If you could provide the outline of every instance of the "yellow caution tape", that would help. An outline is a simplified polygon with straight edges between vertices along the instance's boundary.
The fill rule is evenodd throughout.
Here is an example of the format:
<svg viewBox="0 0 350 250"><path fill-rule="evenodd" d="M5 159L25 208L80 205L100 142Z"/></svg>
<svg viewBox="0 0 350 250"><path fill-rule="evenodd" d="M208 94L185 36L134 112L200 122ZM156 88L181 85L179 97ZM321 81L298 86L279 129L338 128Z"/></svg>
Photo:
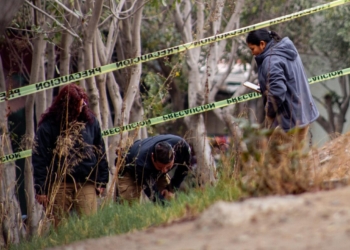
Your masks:
<svg viewBox="0 0 350 250"><path fill-rule="evenodd" d="M134 58L125 60L99 67L48 80L18 88L9 90L4 92L0 92L0 102L17 98L67 84L91 77L103 74L130 66L153 60L159 58L182 52L186 50L206 45L239 35L247 33L251 31L259 29L284 22L321 11L345 4L350 2L350 0L339 0L317 6L301 11L297 12L277 18L262 22L249 26L231 31L206 38L196 41L173 47L147 54Z"/></svg>
<svg viewBox="0 0 350 250"><path fill-rule="evenodd" d="M169 121L205 112L215 109L225 107L234 104L243 102L261 97L261 93L253 92L243 95L239 96L212 103L206 104L192 108L180 111L175 112L161 116L155 117L144 121L132 123L121 127L116 127L102 131L102 136L111 136L125 131L129 131L143 127L150 126ZM317 76L308 79L309 84L313 84L315 83L350 74L350 68L345 68L347 69L340 70ZM32 150L23 151L0 157L0 163L3 163L13 161L31 156Z"/></svg>

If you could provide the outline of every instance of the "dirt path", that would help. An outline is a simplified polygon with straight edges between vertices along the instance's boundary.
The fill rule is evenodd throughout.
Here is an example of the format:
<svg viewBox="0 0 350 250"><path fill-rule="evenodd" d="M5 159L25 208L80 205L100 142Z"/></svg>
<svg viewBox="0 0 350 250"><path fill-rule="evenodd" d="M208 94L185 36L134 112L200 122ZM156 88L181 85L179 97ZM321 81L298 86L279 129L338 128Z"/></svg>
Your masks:
<svg viewBox="0 0 350 250"><path fill-rule="evenodd" d="M151 250L163 249L170 250L182 250L201 249L205 250L232 249L325 249L350 249L350 187L328 191L313 193L309 193L297 196L272 197L248 199L246 201L229 203L219 202L210 207L199 217L192 221L175 223L169 225L121 235L87 240L56 248L55 249L83 250L104 249L125 249L130 250L134 249Z"/></svg>

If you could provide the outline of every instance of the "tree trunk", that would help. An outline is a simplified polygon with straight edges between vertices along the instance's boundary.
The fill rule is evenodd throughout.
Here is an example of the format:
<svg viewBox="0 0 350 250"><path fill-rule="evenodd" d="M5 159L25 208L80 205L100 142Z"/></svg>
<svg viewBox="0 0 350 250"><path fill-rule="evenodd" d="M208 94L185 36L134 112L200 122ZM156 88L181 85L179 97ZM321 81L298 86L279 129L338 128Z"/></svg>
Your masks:
<svg viewBox="0 0 350 250"><path fill-rule="evenodd" d="M87 27L84 32L85 37L84 42L85 69L92 69L94 65L93 52L93 40L95 36L97 29L98 22L100 18L102 12L103 0L96 0L94 6L92 6L92 2L91 0L87 3L91 5L93 11ZM94 112L97 116L99 121L101 122L100 110L99 103L100 96L96 84L95 77L90 77L86 79L86 83L87 91L89 98L90 107Z"/></svg>
<svg viewBox="0 0 350 250"><path fill-rule="evenodd" d="M134 121L139 121L143 119L143 108L135 109L133 110L137 113L132 113L133 106L136 99L139 95L139 90L140 78L142 71L142 64L138 64L133 66L128 69L130 73L130 78L126 92L124 98L124 106L125 108L123 114L123 125L129 124L131 114ZM141 27L142 13L144 4L144 0L136 2L134 9L137 10L134 14L133 21L131 24L129 19L124 22L127 27L125 27L124 32L127 42L130 42L129 48L126 48L130 53L131 58L137 57L141 55L141 37L140 33ZM137 138L141 138L146 136L146 131L144 127L137 134ZM128 29L129 26L132 29Z"/></svg>
<svg viewBox="0 0 350 250"><path fill-rule="evenodd" d="M107 81L98 84L100 93L102 92L101 99L105 100L105 104L103 106L101 103L101 107L107 106L101 110L107 110L101 113L106 113L105 116L107 119L105 120L107 128L114 127L111 114L112 114L109 108L107 100L107 88L110 95L115 117L115 122L117 117L121 118L121 112L120 112L122 104L122 97L120 96L119 87L115 81L113 73L109 72L106 76ZM108 144L106 139L106 145L110 145L108 146L107 152L109 161L110 173L110 180L107 187L108 193L113 194L108 196L110 197L114 197L114 186L115 180L114 176L115 172L114 160L116 156L115 149L117 148L120 137L120 135L116 136L108 137ZM96 39L95 50L97 55L94 57L98 58L101 64L105 65L109 63L109 59L107 62L106 54L108 54L108 50L103 44L101 36L97 34ZM102 116L102 121L104 124L104 120ZM114 123L119 125L122 123Z"/></svg>
<svg viewBox="0 0 350 250"><path fill-rule="evenodd" d="M85 70L85 62L84 58L85 58L84 54L84 50L80 48L79 47L78 54L78 72L81 72ZM85 79L81 79L80 81L79 79L79 85L84 89L86 89L86 83Z"/></svg>
<svg viewBox="0 0 350 250"><path fill-rule="evenodd" d="M46 79L53 79L55 75L56 58L55 49L55 45L51 43L48 43L47 46L47 57L48 59L46 73ZM51 105L53 98L53 90L52 88L45 90L46 94L46 107L48 107Z"/></svg>
<svg viewBox="0 0 350 250"><path fill-rule="evenodd" d="M321 115L318 117L317 121L322 128L326 131L331 139L337 136L343 132L344 124L346 120L346 114L348 110L350 99L350 94L348 90L349 84L348 77L343 76L339 78L340 83L341 93L343 94L343 98L336 97L331 93L324 96L324 103L321 103L325 108L327 112L327 116L328 120ZM337 106L337 112L334 108L334 106ZM317 101L321 102L321 101L314 97Z"/></svg>
<svg viewBox="0 0 350 250"><path fill-rule="evenodd" d="M5 29L10 23L13 17L17 12L20 6L21 6L24 1L25 0L13 0L11 1L2 1L1 5L0 16L0 35L2 35L5 30Z"/></svg>
<svg viewBox="0 0 350 250"><path fill-rule="evenodd" d="M25 186L27 206L28 220L28 234L32 236L38 233L39 222L42 217L43 213L42 206L35 201L35 196L32 165L31 162L31 157L28 157L25 163L25 169L24 173L25 179ZM41 60L44 56L45 48L45 44L44 37L45 36L41 35L34 39L32 62L32 65L30 79L30 84L37 82L40 78L40 70ZM26 99L26 107L25 111L26 121L26 148L28 149L32 148L32 144L34 136L34 106L35 94L33 95L28 95Z"/></svg>
<svg viewBox="0 0 350 250"><path fill-rule="evenodd" d="M47 103L47 92L45 91L41 91L35 94L35 109L36 121L39 121L41 116L45 111L47 107L46 105ZM45 81L45 67L44 63L45 59L44 56L44 52L39 59L39 76L37 81L40 82ZM46 43L45 41L42 41L43 48L45 51Z"/></svg>
<svg viewBox="0 0 350 250"><path fill-rule="evenodd" d="M2 248L9 244L19 244L20 238L24 236L24 232L21 232L21 227L24 231L22 223L20 207L19 206L15 191L16 183L16 167L15 162L9 162L5 163L0 163L0 248ZM2 117L0 124L0 155L5 155L13 153L9 135L7 120L7 102L0 102L0 117ZM0 56L0 92L6 91L6 87L3 66L2 61Z"/></svg>
<svg viewBox="0 0 350 250"><path fill-rule="evenodd" d="M193 128L190 132L189 142L192 144L197 158L198 174L198 181L200 185L211 183L215 183L215 173L216 169L209 144L206 134L206 130L202 113L197 115L190 116L185 119L188 128ZM199 70L197 64L199 60L200 48L196 48L188 51L187 52L186 62L189 70L188 73L188 97L189 107L192 108L202 104L201 98L203 97L204 90L201 84ZM192 33L191 3L189 0L185 0L180 3L176 3L176 9L174 13L176 26L179 32L180 32L185 43L193 42ZM180 9L180 4L183 3L183 10ZM202 6L204 3L198 3L198 6ZM201 27L197 27L197 30L201 30ZM201 37L197 37L199 40Z"/></svg>
<svg viewBox="0 0 350 250"><path fill-rule="evenodd" d="M216 167L211 153L211 149L209 143L207 139L206 130L202 113L201 114L185 117L189 119L185 119L188 128L192 128L189 133L189 137L196 155L197 161L198 171L198 181L200 185L211 184L215 183L215 175ZM198 106L197 98L196 93L203 91L199 83L199 73L197 68L193 67L189 72L189 90L188 88L189 96L189 105L192 109L192 107Z"/></svg>
<svg viewBox="0 0 350 250"><path fill-rule="evenodd" d="M100 76L96 76L97 84L98 89L100 94L100 104L99 104L101 108L101 124L102 130L105 130L109 128L109 122L111 119L111 113L109 108L107 96L106 81L106 75L98 75ZM98 33L95 37L94 47L94 51L95 65L93 66L97 67L101 66L100 58L99 54L103 54L103 48L99 47L100 43L96 41L101 39ZM106 153L107 161L109 164L109 168L111 169L114 161L115 155L116 154L111 154L110 147L108 147L110 139L109 137L103 137L106 147ZM108 184L108 188L110 187Z"/></svg>
<svg viewBox="0 0 350 250"><path fill-rule="evenodd" d="M336 131L341 134L343 131L344 125L346 121L346 114L348 110L349 106L350 97L348 89L349 85L348 76L343 76L339 78L339 79L342 91L344 97L343 99L339 104L339 117L337 121L336 127Z"/></svg>

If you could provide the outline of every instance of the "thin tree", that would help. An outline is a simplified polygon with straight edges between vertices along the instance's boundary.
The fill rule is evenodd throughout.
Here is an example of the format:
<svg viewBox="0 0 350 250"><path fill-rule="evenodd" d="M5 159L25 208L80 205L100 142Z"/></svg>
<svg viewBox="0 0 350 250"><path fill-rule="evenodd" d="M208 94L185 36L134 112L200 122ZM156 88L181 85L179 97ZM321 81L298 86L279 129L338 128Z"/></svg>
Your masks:
<svg viewBox="0 0 350 250"><path fill-rule="evenodd" d="M197 1L195 6L191 1L183 0L176 3L174 12L174 16L176 27L181 34L182 39L185 44L208 36L212 36L223 32L232 30L239 27L239 14L244 2L243 0L237 1L234 4L227 1L220 0L209 3L202 1ZM188 71L188 97L189 107L194 107L204 103L213 102L219 87L223 85L225 77L230 73L227 71L225 76L215 85L213 79L217 72L217 64L220 59L227 54L226 47L229 41L223 40L223 41L212 44L205 48L201 47L187 51L186 64ZM215 181L215 166L211 157L210 148L207 139L203 115L197 115L186 118L187 126L192 128L192 141L200 169L199 180L200 183L211 183ZM206 65L205 74L201 76L198 65L201 59L201 54L206 52ZM232 47L230 65L234 62L236 45L233 42ZM222 120L225 118L216 110L217 117ZM227 8L231 11L227 18Z"/></svg>
<svg viewBox="0 0 350 250"><path fill-rule="evenodd" d="M9 244L17 244L24 235L23 228L23 223L21 219L21 213L15 190L16 186L16 166L14 162L10 162L4 163L0 162L0 238L0 248L6 247ZM7 110L8 112L7 102L0 102L0 115L1 119L0 126L0 155L13 154L8 127L8 117ZM9 1L2 3L2 6L0 10L0 37L4 34L6 28L9 24L23 2L22 0L15 0L10 2ZM3 66L1 56L0 59L0 92L7 91Z"/></svg>

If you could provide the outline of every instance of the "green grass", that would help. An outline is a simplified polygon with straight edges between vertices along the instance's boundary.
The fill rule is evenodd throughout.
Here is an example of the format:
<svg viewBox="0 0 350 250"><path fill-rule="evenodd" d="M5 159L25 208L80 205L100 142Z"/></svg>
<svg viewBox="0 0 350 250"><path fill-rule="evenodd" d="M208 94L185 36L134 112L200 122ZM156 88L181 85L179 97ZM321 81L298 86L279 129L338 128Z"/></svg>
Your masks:
<svg viewBox="0 0 350 250"><path fill-rule="evenodd" d="M176 199L162 206L151 203L137 204L132 205L112 203L106 205L93 216L79 218L74 215L72 216L56 230L52 230L44 237L35 237L30 240L9 248L12 249L40 249L67 244L76 241L87 239L120 234L153 226L169 223L176 220L186 218L191 218L197 215L216 201L221 200L229 201L236 200L240 197L241 193L234 183L227 183L219 182L215 187L211 186L201 189L193 189L187 193L179 192Z"/></svg>

